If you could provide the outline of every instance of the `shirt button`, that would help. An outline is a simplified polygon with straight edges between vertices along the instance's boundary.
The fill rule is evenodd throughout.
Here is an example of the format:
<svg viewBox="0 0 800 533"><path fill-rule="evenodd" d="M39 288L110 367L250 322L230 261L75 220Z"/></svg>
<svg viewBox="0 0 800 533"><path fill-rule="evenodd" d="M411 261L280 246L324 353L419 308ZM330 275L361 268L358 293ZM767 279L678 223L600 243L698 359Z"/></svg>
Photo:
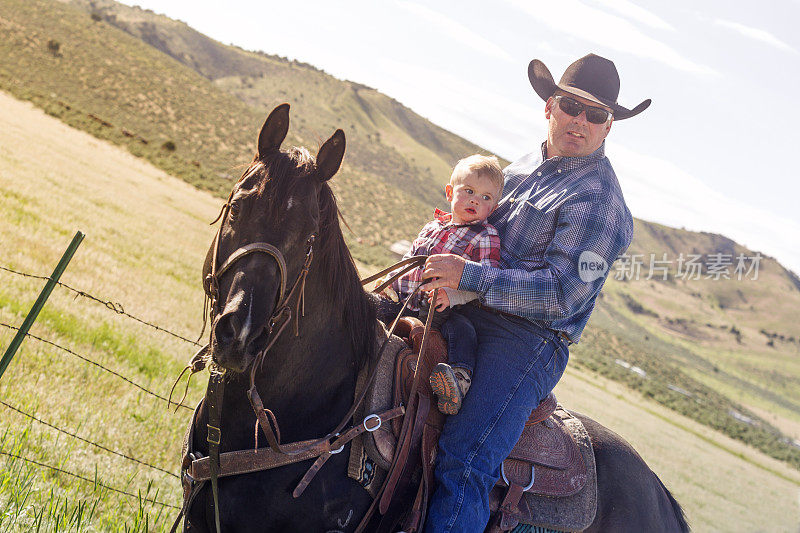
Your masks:
<svg viewBox="0 0 800 533"><path fill-rule="evenodd" d="M513 203L515 200L515 198L510 198L509 201L511 203Z"/></svg>
<svg viewBox="0 0 800 533"><path fill-rule="evenodd" d="M538 173L537 171L537 176L542 176L542 172L540 170Z"/></svg>
<svg viewBox="0 0 800 533"><path fill-rule="evenodd" d="M560 169L558 169L557 172L560 173L563 171Z"/></svg>

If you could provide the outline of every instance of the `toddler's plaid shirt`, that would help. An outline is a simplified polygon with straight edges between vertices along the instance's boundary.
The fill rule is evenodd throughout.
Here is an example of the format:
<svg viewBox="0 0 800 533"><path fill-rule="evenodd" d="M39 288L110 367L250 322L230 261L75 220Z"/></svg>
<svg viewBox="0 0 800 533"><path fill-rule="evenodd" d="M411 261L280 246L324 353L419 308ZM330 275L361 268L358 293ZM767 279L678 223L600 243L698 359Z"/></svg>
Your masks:
<svg viewBox="0 0 800 533"><path fill-rule="evenodd" d="M485 221L460 225L452 224L452 214L435 209L433 219L422 228L405 258L417 255L429 256L435 254L447 253L458 255L488 267L499 267L501 246L499 235L495 227ZM397 292L401 302L421 284L423 267L419 267L408 272L393 283L393 288ZM418 293L409 304L409 309L417 312L420 308L422 295Z"/></svg>

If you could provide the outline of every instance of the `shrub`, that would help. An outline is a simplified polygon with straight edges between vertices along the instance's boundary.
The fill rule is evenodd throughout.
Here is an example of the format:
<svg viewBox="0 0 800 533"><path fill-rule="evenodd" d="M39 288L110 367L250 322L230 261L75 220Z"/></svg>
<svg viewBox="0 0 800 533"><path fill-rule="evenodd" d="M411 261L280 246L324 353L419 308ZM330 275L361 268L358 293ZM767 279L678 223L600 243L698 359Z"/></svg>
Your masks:
<svg viewBox="0 0 800 533"><path fill-rule="evenodd" d="M54 56L57 57L61 56L60 51L60 42L52 39L50 39L47 44L48 51Z"/></svg>

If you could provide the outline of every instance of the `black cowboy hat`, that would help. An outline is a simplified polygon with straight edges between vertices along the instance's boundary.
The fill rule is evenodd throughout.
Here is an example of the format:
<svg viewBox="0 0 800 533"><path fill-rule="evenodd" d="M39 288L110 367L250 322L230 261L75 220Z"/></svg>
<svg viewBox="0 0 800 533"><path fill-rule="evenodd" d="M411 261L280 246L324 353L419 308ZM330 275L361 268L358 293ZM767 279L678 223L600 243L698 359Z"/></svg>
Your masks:
<svg viewBox="0 0 800 533"><path fill-rule="evenodd" d="M559 83L555 84L553 77L542 61L535 59L530 62L528 69L528 74L531 85L539 96L545 100L551 97L557 89L570 93L607 106L613 110L613 116L616 121L632 117L644 111L651 103L650 99L645 100L632 109L627 109L617 103L620 85L620 80L614 62L594 54L589 54L572 63L565 71Z"/></svg>

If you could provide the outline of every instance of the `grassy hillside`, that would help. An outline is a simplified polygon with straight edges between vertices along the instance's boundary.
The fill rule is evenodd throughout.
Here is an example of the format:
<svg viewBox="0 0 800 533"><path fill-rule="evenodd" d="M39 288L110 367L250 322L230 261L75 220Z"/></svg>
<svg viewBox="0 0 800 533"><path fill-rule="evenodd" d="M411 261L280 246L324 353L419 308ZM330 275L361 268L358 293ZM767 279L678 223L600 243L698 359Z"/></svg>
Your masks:
<svg viewBox="0 0 800 533"><path fill-rule="evenodd" d="M310 66L223 46L174 21L117 4L115 12L105 12L97 2L71 4L42 0L1 0L0 25L7 36L0 43L0 86L21 98L28 99L69 124L121 145L166 171L204 189L223 194L253 155L252 143L268 111L286 100L292 104L292 124L287 142L316 148L339 126L348 136L348 155L341 175L352 185L337 191L345 217L355 232L352 245L356 256L371 263L385 262L390 256L385 247L413 232L429 217L433 205L443 206L443 186L456 159L481 149L428 122L393 100L367 87L336 79ZM146 38L168 54L145 43L137 37ZM134 33L130 35L110 23L116 23Z"/></svg>
<svg viewBox="0 0 800 533"><path fill-rule="evenodd" d="M218 211L218 200L120 150L72 129L0 92L0 239L3 251L2 267L48 276L77 228L88 234L63 278L63 282L124 306L126 311L192 339L199 335L202 291L198 289L200 266L213 230L206 224ZM4 402L59 427L127 455L175 473L187 411L172 414L164 403L68 353L29 337L0 382L0 397ZM56 288L31 333L105 366L163 396L195 347L114 313L102 305ZM0 499L5 510L0 518L1 531L32 531L39 522L43 530L120 531L146 531L175 510L129 498L2 454L0 458ZM61 468L111 486L177 506L180 499L177 479L81 443L0 405L0 451ZM43 282L0 271L0 323L18 326L38 294ZM14 331L0 326L0 346L6 347ZM200 380L192 385L191 401L203 395ZM85 524L77 527L77 515Z"/></svg>
<svg viewBox="0 0 800 533"><path fill-rule="evenodd" d="M774 455L790 459L797 466L798 448L786 441L800 439L800 328L796 326L795 314L800 305L797 277L770 257L760 259L757 280L754 272L740 280L734 273L735 258L729 270L732 279L707 279L708 254L723 253L734 258L740 254L750 258L756 254L721 236L705 233L695 233L637 221L634 242L628 255L642 254L646 263L639 280L610 280L593 318L594 335L612 337L619 345L600 341L599 348L579 347L575 353L599 363L607 374L619 377L635 387L648 389L663 402L683 412L696 411L696 417L730 434L770 440ZM645 280L651 252L675 260L682 254L703 254L705 265L700 279L681 279L676 276L676 260L670 267L665 281L660 274ZM649 372L647 379L642 379L615 362L620 358ZM752 419L752 423L743 422L733 411ZM718 406L716 414L709 411L709 404ZM683 391L668 390L669 384ZM783 435L772 430L769 426L779 429ZM760 427L766 432L756 436Z"/></svg>
<svg viewBox="0 0 800 533"><path fill-rule="evenodd" d="M48 275L76 228L88 234L62 281L124 306L126 311L193 339L199 330L202 293L199 283L201 264L214 230L205 224L218 211L218 199L162 172L116 148L70 128L28 105L0 93L0 238L6 252L2 265L28 272ZM684 506L695 531L749 531L763 528L762 516L770 516L770 530L789 531L797 525L799 473L757 451L660 406L647 397L572 365L556 391L564 404L586 413L628 438ZM43 420L122 453L173 472L177 471L181 438L190 413L166 411L164 404L115 377L50 346L28 338L0 384L0 399ZM0 531L31 531L38 524L43 531L166 531L176 510L131 498L3 454L0 458ZM99 305L57 288L32 332L102 364L163 395L195 347L120 316ZM0 451L61 468L99 482L177 506L180 500L179 480L84 444L0 405ZM41 282L0 271L0 322L18 325L41 287ZM203 394L203 378L195 380L186 403L194 404ZM6 346L13 332L0 327L0 346ZM752 501L763 502L759 513L752 513Z"/></svg>

